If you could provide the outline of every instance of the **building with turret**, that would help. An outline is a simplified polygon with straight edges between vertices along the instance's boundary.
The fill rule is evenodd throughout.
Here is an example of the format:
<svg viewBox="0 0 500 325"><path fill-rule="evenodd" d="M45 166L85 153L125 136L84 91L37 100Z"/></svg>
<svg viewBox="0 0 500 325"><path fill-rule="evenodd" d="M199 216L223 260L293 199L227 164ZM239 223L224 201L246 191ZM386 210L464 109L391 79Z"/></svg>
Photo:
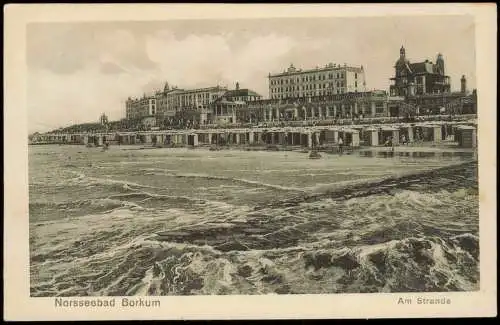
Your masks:
<svg viewBox="0 0 500 325"><path fill-rule="evenodd" d="M467 88L467 83L465 75L462 76L460 82L461 84L460 91L451 91L450 77L446 73L444 56L440 53L437 54L436 63L426 60L421 62L411 63L406 54L406 50L403 45L400 49L400 55L394 66L395 72L395 76L389 79L394 83L390 86L390 95L403 98L407 108L412 107L411 113L407 110L405 114L416 115L421 115L449 113L472 113L476 112L476 97L469 95ZM395 106L391 115L397 116L403 114L402 111Z"/></svg>
<svg viewBox="0 0 500 325"><path fill-rule="evenodd" d="M402 46L400 49L400 57L396 62L394 67L395 71L395 76L390 79L394 82L390 87L390 92L391 96L410 96L430 94L446 93L450 93L450 77L445 74L445 63L442 53L437 53L436 64L428 60L420 62L411 63L407 57L405 48Z"/></svg>

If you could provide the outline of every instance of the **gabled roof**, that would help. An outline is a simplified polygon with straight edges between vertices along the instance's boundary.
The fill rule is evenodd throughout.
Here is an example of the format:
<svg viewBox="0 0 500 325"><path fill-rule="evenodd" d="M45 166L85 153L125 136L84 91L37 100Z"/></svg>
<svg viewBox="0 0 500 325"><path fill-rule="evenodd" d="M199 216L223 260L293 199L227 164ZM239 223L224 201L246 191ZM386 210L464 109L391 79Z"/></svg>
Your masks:
<svg viewBox="0 0 500 325"><path fill-rule="evenodd" d="M232 101L227 99L227 97L223 96L224 97L220 97L215 100L214 103L221 104L225 104L240 105L244 105L245 103L241 101Z"/></svg>
<svg viewBox="0 0 500 325"><path fill-rule="evenodd" d="M227 91L224 95L226 97L239 97L250 96L263 97L257 93L256 92L249 89L237 89L235 90L231 90Z"/></svg>
<svg viewBox="0 0 500 325"><path fill-rule="evenodd" d="M411 63L410 66L412 73L434 73L434 66L432 63L428 62L420 62L416 63Z"/></svg>

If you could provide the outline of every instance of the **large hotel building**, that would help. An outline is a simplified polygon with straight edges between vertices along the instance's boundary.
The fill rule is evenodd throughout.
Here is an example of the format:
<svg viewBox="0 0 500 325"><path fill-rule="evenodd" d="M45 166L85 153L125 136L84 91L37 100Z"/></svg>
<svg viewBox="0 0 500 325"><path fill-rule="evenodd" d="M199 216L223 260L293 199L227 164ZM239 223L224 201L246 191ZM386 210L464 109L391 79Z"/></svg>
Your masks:
<svg viewBox="0 0 500 325"><path fill-rule="evenodd" d="M366 84L363 66L357 67L343 65L343 66L331 63L321 67L304 70L295 68L292 63L285 72L274 74L269 74L269 99L279 99L309 97L328 95L341 94L351 92L358 92L365 91Z"/></svg>
<svg viewBox="0 0 500 325"><path fill-rule="evenodd" d="M200 124L205 124L217 122L221 120L227 121L232 123L236 123L236 112L231 112L249 101L254 101L262 99L261 95L249 89L240 89L238 83L236 83L236 89L230 91L227 87L219 86L215 86L203 88L189 89L180 89L176 87L170 88L168 81L164 87L163 91L158 91L151 95L144 94L141 98L133 98L129 97L126 102L126 119L141 119L144 125L154 126L157 120L162 120L175 117L177 113L188 110L192 110L199 113L199 120ZM235 105L228 105L229 102ZM232 108L228 111L228 107Z"/></svg>

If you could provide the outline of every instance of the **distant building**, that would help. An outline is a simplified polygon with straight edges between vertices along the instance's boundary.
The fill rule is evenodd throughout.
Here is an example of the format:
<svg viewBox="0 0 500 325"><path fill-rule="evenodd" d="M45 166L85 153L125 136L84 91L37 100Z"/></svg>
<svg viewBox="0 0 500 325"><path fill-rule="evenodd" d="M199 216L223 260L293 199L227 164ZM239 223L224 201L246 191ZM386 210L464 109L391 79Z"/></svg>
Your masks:
<svg viewBox="0 0 500 325"><path fill-rule="evenodd" d="M142 98L133 98L129 97L126 102L126 119L140 119L146 117L151 117L156 115L156 99L154 95L149 95L143 94Z"/></svg>
<svg viewBox="0 0 500 325"><path fill-rule="evenodd" d="M220 124L232 124L240 122L247 122L247 113L248 104L254 102L261 100L262 96L254 91L249 89L241 89L237 81L235 89L226 91L223 96L222 96L211 104L211 110L209 118L210 122Z"/></svg>
<svg viewBox="0 0 500 325"><path fill-rule="evenodd" d="M251 101L261 100L262 96L254 91L249 89L240 89L239 84L239 82L236 82L236 85L234 90L228 90L225 94L224 92L224 97L232 101L250 102Z"/></svg>
<svg viewBox="0 0 500 325"><path fill-rule="evenodd" d="M289 68L281 73L273 74L268 74L269 84L269 99L275 99L300 98L339 94L351 92L358 92L365 91L366 84L363 66L357 67L334 64L331 63L321 68L309 69L307 70L297 69L291 64Z"/></svg>
<svg viewBox="0 0 500 325"><path fill-rule="evenodd" d="M107 125L108 123L108 118L105 113L102 113L99 119L99 123L102 125Z"/></svg>
<svg viewBox="0 0 500 325"><path fill-rule="evenodd" d="M402 46L400 50L400 56L394 67L395 71L395 76L390 79L394 82L390 87L390 92L391 96L414 96L430 94L445 93L450 93L450 77L445 74L445 63L442 53L438 53L435 64L428 60L421 62L411 63L406 56L406 49Z"/></svg>
<svg viewBox="0 0 500 325"><path fill-rule="evenodd" d="M452 92L437 94L429 94L414 96L410 96L406 98L405 102L413 106L417 115L435 115L444 113L447 114L451 113L456 114L477 114L477 97L475 93L471 94L459 91L461 92Z"/></svg>
<svg viewBox="0 0 500 325"><path fill-rule="evenodd" d="M175 116L176 112L180 109L181 105L180 104L180 99L179 95L185 91L183 89L179 89L175 87L170 88L168 82L166 82L163 91L157 91L155 95L156 99L157 107L157 114L158 118L162 119Z"/></svg>
<svg viewBox="0 0 500 325"><path fill-rule="evenodd" d="M477 113L477 97L468 93L466 75L462 76L460 82L461 84L460 91L451 92L450 77L445 74L445 62L442 54L438 52L435 64L426 59L424 62L411 63L406 56L406 49L402 46L400 50L400 56L395 65L395 76L390 79L394 82L390 87L390 92L391 96L397 96L404 99L404 104L391 107L391 115L395 116L412 115L432 115L453 113L458 114Z"/></svg>
<svg viewBox="0 0 500 325"><path fill-rule="evenodd" d="M248 103L248 114L253 122L268 122L318 120L330 120L342 118L373 117L387 117L392 115L393 107L398 105L404 99L397 97L389 97L386 91L378 90L373 91L355 92L323 96L317 96L309 98L281 99L267 99Z"/></svg>
<svg viewBox="0 0 500 325"><path fill-rule="evenodd" d="M163 91L158 91L153 95L147 96L145 95L141 98L135 99L129 98L126 103L126 112L127 119L133 119L149 117L153 117L160 120L167 118L172 118L179 112L186 110L195 110L199 111L201 118L201 123L205 123L209 112L211 103L222 96L228 88L219 86L186 90L175 87L170 88L167 82L164 87Z"/></svg>

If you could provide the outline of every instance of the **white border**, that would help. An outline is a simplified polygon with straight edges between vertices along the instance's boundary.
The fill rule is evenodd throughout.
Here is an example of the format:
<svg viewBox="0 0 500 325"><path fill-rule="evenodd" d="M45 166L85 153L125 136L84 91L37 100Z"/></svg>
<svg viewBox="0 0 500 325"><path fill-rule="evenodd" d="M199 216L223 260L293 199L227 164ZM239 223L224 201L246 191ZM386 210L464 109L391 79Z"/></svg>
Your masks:
<svg viewBox="0 0 500 325"><path fill-rule="evenodd" d="M104 5L47 4L31 5L8 5L4 7L4 55L4 91L5 95L4 124L4 190L5 196L4 217L4 308L6 320L111 320L164 319L345 318L416 317L464 317L496 315L496 157L495 153L496 141L496 6L492 4L446 4L296 4L264 5L258 4L230 5L189 4L177 5L146 4ZM116 21L184 19L217 19L289 17L359 17L393 15L458 15L469 14L475 18L479 126L480 232L480 261L481 287L479 292L427 294L368 294L217 296L161 297L161 308L109 309L100 310L88 308L55 309L53 298L29 298L28 207L26 85L25 39L27 22ZM398 297L433 297L446 296L453 300L451 305L397 305Z"/></svg>

